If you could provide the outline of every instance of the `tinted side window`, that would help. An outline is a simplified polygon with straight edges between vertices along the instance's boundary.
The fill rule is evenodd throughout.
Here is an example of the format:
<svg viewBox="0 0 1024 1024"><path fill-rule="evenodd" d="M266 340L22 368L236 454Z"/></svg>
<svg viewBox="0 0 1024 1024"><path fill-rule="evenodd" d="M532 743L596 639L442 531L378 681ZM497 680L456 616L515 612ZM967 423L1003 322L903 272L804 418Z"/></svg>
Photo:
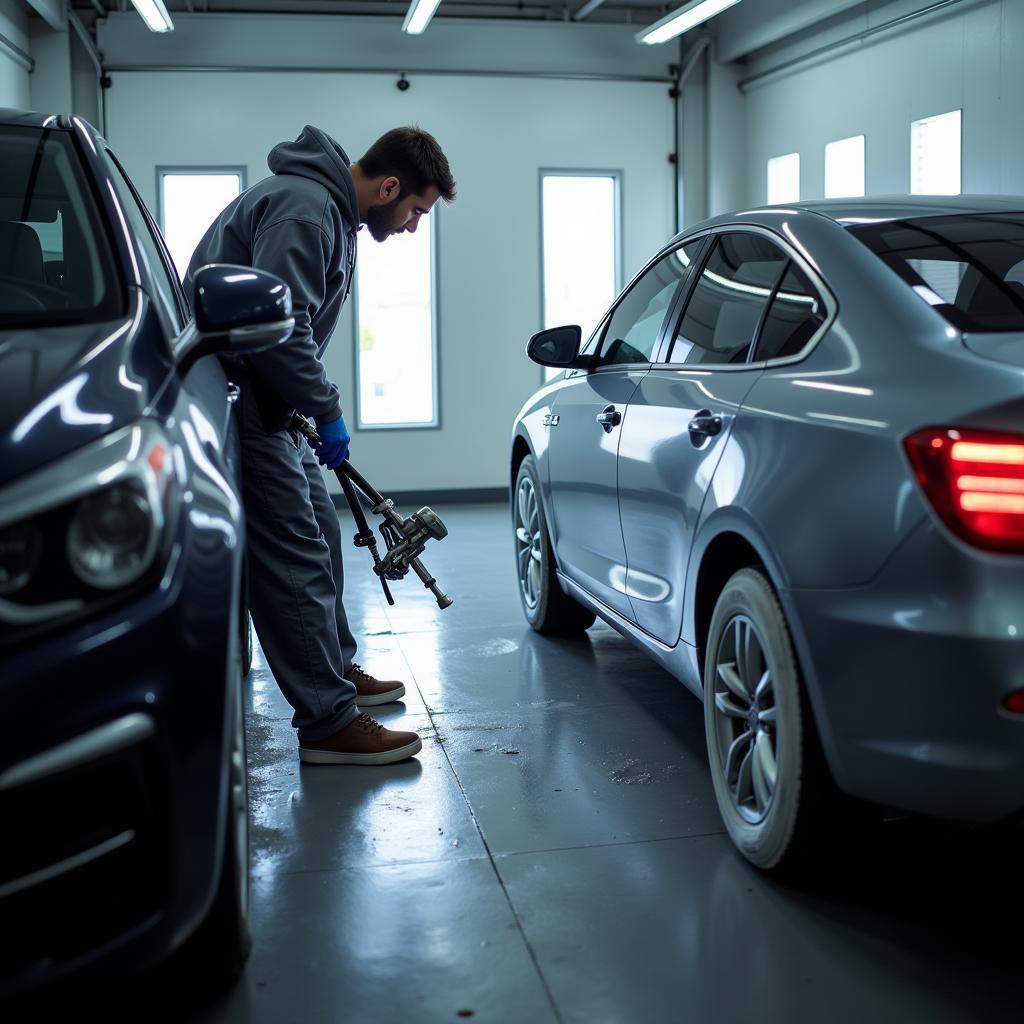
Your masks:
<svg viewBox="0 0 1024 1024"><path fill-rule="evenodd" d="M958 330L972 332L1024 330L1024 292L1019 267L1024 259L1024 216L1018 213L932 217L855 226L849 231L875 253Z"/></svg>
<svg viewBox="0 0 1024 1024"><path fill-rule="evenodd" d="M669 356L669 361L679 363L742 363L746 361L750 346L763 311L788 260L780 248L760 235L737 232L718 236L690 299Z"/></svg>
<svg viewBox="0 0 1024 1024"><path fill-rule="evenodd" d="M0 126L0 326L7 328L43 324L99 322L123 314L123 301L116 269L83 166L70 132L17 126Z"/></svg>
<svg viewBox="0 0 1024 1024"><path fill-rule="evenodd" d="M111 153L107 152L108 165L114 176L123 186L118 189L131 232L137 241L136 250L147 267L148 277L157 293L151 296L171 332L176 333L182 329L183 319L178 299L176 275L169 268L163 245L154 235L151 219L126 174Z"/></svg>
<svg viewBox="0 0 1024 1024"><path fill-rule="evenodd" d="M755 359L760 360L772 359L795 355L803 348L825 320L826 314L824 303L805 274L796 265L791 263L771 304L757 343Z"/></svg>
<svg viewBox="0 0 1024 1024"><path fill-rule="evenodd" d="M612 313L604 338L600 359L601 365L643 362L650 361L665 316L680 282L686 275L694 252L700 248L698 241L665 255L636 282Z"/></svg>

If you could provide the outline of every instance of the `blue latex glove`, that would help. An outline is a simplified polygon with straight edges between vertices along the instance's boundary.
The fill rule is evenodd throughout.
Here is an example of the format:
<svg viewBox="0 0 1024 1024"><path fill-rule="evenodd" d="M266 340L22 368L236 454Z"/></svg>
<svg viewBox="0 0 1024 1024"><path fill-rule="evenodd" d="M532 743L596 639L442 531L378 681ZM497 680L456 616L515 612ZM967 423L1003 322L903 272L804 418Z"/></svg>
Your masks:
<svg viewBox="0 0 1024 1024"><path fill-rule="evenodd" d="M317 431L322 439L318 442L310 442L316 453L317 458L320 464L332 470L337 469L349 456L350 435L343 417L339 417L331 420L316 420Z"/></svg>

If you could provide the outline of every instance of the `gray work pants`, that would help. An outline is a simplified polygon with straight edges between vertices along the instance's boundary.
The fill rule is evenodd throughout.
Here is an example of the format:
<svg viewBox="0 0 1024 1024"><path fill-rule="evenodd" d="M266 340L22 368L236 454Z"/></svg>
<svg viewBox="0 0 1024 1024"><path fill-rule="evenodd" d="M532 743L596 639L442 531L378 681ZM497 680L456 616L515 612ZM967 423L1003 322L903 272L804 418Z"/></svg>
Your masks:
<svg viewBox="0 0 1024 1024"><path fill-rule="evenodd" d="M355 686L344 678L356 653L356 643L350 631L342 600L343 574L340 524L319 466L305 439L285 431L269 434L262 427L256 406L243 387L237 406L241 440L243 501L246 517L250 609L255 630L274 677L294 712L292 720L300 741L323 740L358 717Z"/></svg>

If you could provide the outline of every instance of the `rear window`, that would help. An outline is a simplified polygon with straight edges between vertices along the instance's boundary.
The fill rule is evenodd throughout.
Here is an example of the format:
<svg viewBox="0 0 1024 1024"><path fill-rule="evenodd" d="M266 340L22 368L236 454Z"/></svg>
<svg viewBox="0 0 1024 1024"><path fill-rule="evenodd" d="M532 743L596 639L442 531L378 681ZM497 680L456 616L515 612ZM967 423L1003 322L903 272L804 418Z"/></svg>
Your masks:
<svg viewBox="0 0 1024 1024"><path fill-rule="evenodd" d="M1024 213L933 217L856 226L850 230L955 327L964 332L1024 331Z"/></svg>
<svg viewBox="0 0 1024 1024"><path fill-rule="evenodd" d="M109 248L80 160L68 131L0 125L0 329L57 323L64 324L112 319L122 312L121 294Z"/></svg>

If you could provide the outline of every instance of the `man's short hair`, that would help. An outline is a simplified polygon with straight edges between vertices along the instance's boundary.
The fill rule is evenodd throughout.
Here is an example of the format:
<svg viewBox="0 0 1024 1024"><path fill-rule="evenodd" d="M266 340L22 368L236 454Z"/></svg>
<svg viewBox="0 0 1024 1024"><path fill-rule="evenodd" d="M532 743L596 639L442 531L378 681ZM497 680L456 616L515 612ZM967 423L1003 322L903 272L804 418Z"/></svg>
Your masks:
<svg viewBox="0 0 1024 1024"><path fill-rule="evenodd" d="M358 161L360 169L370 178L393 176L398 177L403 194L423 195L432 185L437 188L441 197L450 204L455 198L455 183L446 157L436 139L430 134L415 126L392 129L379 138Z"/></svg>

